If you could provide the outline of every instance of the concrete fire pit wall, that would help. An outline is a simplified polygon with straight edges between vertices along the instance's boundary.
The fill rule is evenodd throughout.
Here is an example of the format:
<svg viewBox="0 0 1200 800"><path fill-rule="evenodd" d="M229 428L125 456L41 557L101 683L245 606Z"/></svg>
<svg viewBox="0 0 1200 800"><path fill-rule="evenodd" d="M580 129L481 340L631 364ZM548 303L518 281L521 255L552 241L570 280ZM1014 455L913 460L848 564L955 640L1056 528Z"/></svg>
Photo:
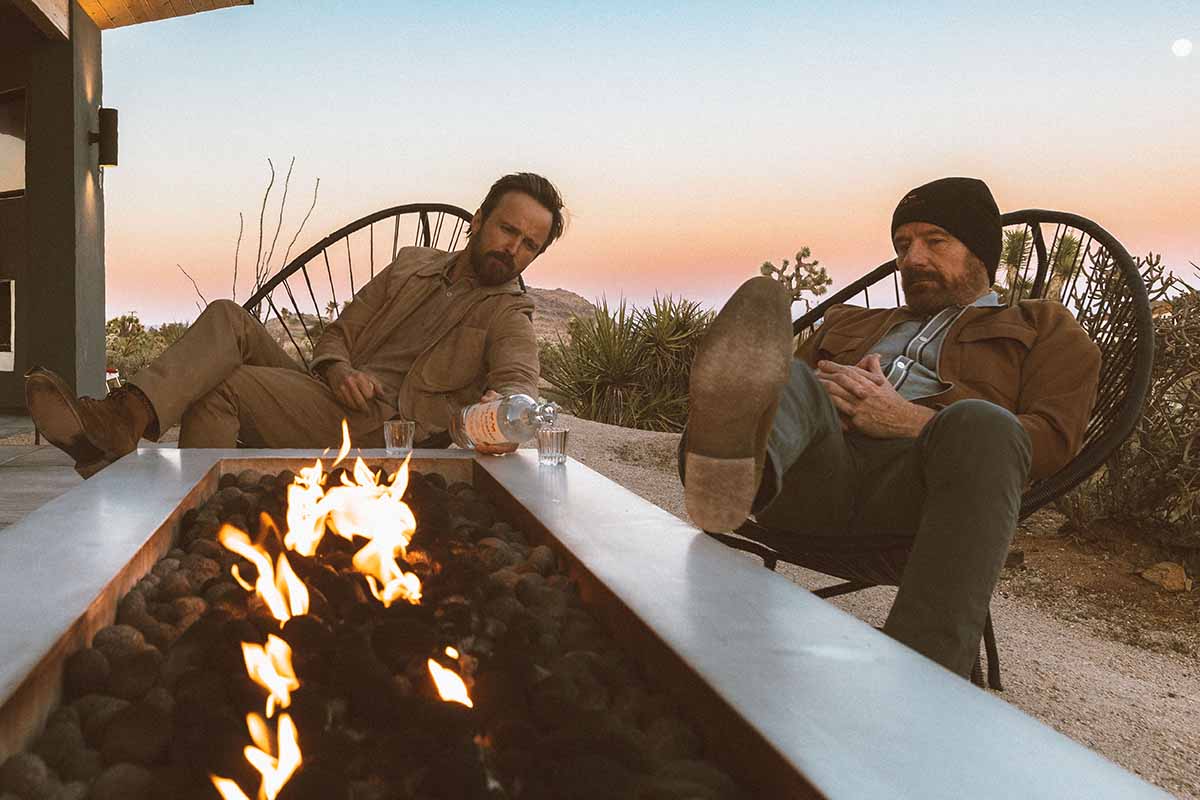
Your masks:
<svg viewBox="0 0 1200 800"><path fill-rule="evenodd" d="M1152 786L879 633L574 461L560 468L538 467L533 451L492 459L458 451L416 451L412 468L439 471L451 480L470 480L532 536L544 538L568 559L586 602L665 687L675 689L706 736L714 758L761 797L1154 797L1166 796ZM170 548L181 513L214 491L220 474L250 467L265 471L304 466L317 452L147 449L127 457L0 534L0 566L5 572L0 632L0 760L25 746L59 698L63 659L114 618L117 600ZM397 463L379 451L362 451L371 464Z"/></svg>

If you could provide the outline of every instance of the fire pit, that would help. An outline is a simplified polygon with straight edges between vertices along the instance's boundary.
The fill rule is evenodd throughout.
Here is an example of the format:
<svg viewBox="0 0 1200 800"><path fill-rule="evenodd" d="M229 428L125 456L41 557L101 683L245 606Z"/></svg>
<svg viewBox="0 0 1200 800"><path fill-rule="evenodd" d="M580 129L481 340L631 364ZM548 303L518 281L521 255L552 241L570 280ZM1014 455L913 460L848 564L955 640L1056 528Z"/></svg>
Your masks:
<svg viewBox="0 0 1200 800"><path fill-rule="evenodd" d="M471 453L417 450L410 469L468 483L529 539L529 546L547 545L567 567L585 606L661 689L667 690L705 740L705 753L755 797L901 795L910 796L1136 796L1153 794L1153 788L751 562L711 542L680 521L573 461L560 468L539 468L532 453L476 460ZM36 735L60 697L64 662L117 616L117 602L175 545L183 514L218 492L223 477L253 469L265 474L309 466L316 454L268 451L181 451L145 450L120 462L0 535L0 562L9 571L0 619L0 701L0 757L18 751ZM269 736L243 730L278 764L285 756L277 742L286 740L282 709L270 709ZM265 674L281 663L268 637L257 654ZM395 470L399 463L367 452L369 463ZM434 660L453 674L457 661L448 653ZM379 573L373 587L386 597L389 576ZM273 676L288 679L282 667Z"/></svg>

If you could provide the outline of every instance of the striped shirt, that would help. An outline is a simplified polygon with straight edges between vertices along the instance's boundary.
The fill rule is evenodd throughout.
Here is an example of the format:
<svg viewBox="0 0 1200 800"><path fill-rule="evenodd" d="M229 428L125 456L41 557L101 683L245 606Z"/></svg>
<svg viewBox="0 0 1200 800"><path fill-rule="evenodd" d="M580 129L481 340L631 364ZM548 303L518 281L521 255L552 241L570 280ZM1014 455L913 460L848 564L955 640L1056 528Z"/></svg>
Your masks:
<svg viewBox="0 0 1200 800"><path fill-rule="evenodd" d="M940 393L951 387L941 380L937 368L940 351L946 332L964 311L965 307L953 305L924 320L911 320L897 323L883 336L872 350L880 355L880 361L885 375L901 396L910 401ZM989 291L974 302L972 306L1002 306L996 291Z"/></svg>

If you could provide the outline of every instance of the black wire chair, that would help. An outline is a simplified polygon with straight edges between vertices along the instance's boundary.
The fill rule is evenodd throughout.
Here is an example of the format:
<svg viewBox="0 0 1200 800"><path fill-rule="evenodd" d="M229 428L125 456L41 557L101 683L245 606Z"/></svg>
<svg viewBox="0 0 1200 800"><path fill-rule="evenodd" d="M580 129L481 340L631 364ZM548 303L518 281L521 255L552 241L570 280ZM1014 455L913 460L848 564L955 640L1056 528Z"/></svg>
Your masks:
<svg viewBox="0 0 1200 800"><path fill-rule="evenodd" d="M1023 495L1020 518L1024 519L1080 483L1104 463L1136 427L1150 383L1154 352L1153 324L1146 289L1134 260L1116 239L1094 222L1074 214L1042 210L1020 210L1003 215L1006 248L996 282L1009 306L1021 299L1054 299L1064 304L1103 352L1097 400L1079 453L1056 473L1031 485ZM767 528L750 519L732 534L708 533L724 544L759 556L772 571L780 560L843 579L842 583L814 591L824 599L879 585L898 585L914 540L911 536L881 535L813 535ZM856 301L871 308L873 288L877 307L894 307L902 304L898 275L894 258L835 294L793 322L794 333L802 340L813 333L829 307ZM1001 691L1000 666L990 612L984 629L988 686ZM971 679L983 685L978 658ZM1046 231L1053 231L1047 247Z"/></svg>
<svg viewBox="0 0 1200 800"><path fill-rule="evenodd" d="M293 259L272 276L243 304L244 308L271 329L278 325L286 337L285 349L308 368L313 350L327 323L338 317L342 308L375 273L392 262L401 246L415 245L453 251L465 243L472 215L464 209L450 204L422 203L397 206L367 215L333 232ZM518 278L521 288L525 289L524 281Z"/></svg>

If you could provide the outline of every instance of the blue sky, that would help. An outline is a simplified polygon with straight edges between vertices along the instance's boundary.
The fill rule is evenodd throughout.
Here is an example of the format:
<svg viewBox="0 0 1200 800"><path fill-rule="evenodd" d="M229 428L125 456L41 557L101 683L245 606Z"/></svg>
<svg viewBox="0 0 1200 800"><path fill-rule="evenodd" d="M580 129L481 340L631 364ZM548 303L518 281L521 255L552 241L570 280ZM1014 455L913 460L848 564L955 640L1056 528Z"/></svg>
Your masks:
<svg viewBox="0 0 1200 800"><path fill-rule="evenodd" d="M1178 37L1200 42L1200 5L1183 1L1130 7L1119 3L1010 4L992 13L951 3L756 4L749 10L716 3L606 4L600 9L555 4L258 2L252 5L105 32L103 101L121 111L121 166L106 175L108 313L136 310L151 321L195 315L190 288L173 264L182 263L212 298L227 292L239 211L256 222L269 156L281 167L297 156L286 232L295 229L318 175L321 195L300 245L377 208L419 200L441 200L473 209L491 181L506 171L530 168L557 182L574 216L568 235L526 273L532 284L643 302L659 290L717 303L765 259L779 259L807 243L842 284L889 256L887 222L896 200L910 187L945 174L972 174L988 180L1002 208L1051 207L1091 215L1137 254L1153 249L1178 268L1200 259L1200 135L1200 55L1178 58L1169 49Z"/></svg>

